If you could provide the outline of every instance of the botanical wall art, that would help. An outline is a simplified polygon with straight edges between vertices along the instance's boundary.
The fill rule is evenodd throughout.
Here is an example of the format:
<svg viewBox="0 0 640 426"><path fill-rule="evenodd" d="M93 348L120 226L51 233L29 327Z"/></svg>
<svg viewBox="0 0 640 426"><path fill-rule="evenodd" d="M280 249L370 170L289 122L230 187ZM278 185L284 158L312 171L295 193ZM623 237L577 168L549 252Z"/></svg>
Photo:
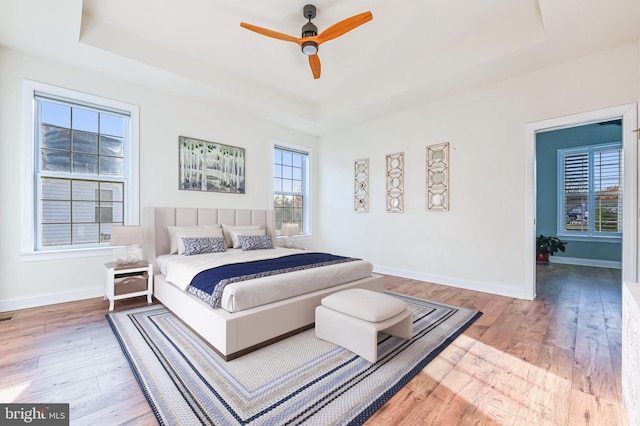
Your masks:
<svg viewBox="0 0 640 426"><path fill-rule="evenodd" d="M182 136L179 136L179 189L186 190L233 193L240 194L245 194L245 149L213 142L209 142Z"/></svg>
<svg viewBox="0 0 640 426"><path fill-rule="evenodd" d="M449 209L449 142L427 146L426 149L426 209L433 211L445 211Z"/></svg>
<svg viewBox="0 0 640 426"><path fill-rule="evenodd" d="M399 153L389 154L386 157L386 212L404 212L403 187L404 152Z"/></svg>
<svg viewBox="0 0 640 426"><path fill-rule="evenodd" d="M354 212L368 212L369 206L369 158L364 159L359 159L354 161Z"/></svg>

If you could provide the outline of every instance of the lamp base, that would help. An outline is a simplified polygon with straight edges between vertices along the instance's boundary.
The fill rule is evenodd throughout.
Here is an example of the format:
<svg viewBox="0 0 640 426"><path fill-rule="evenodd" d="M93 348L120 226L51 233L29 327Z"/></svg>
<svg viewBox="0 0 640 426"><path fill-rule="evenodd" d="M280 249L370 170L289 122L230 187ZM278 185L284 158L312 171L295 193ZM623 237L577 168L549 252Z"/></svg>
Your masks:
<svg viewBox="0 0 640 426"><path fill-rule="evenodd" d="M288 236L286 246L288 248L296 248L296 246L294 240L292 236Z"/></svg>
<svg viewBox="0 0 640 426"><path fill-rule="evenodd" d="M126 248L118 253L117 256L116 263L119 265L126 265L135 264L139 262L143 259L142 247L138 246L126 246Z"/></svg>

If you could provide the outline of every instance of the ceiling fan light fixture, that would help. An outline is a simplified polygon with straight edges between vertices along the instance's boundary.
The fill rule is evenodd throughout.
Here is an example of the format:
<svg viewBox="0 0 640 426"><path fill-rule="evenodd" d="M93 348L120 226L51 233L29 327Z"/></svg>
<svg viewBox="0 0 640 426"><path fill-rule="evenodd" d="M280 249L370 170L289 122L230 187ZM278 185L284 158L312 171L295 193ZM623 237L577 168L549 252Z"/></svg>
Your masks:
<svg viewBox="0 0 640 426"><path fill-rule="evenodd" d="M316 42L312 41L306 41L301 44L302 49L302 52L306 55L311 56L317 54L318 50L318 45Z"/></svg>

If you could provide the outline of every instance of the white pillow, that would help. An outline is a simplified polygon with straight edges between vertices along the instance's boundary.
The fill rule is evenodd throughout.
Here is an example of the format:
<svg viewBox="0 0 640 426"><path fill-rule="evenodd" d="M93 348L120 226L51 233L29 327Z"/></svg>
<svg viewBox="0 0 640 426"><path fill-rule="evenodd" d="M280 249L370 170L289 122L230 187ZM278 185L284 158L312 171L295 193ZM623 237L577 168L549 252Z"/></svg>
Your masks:
<svg viewBox="0 0 640 426"><path fill-rule="evenodd" d="M231 231L249 230L253 230L264 229L263 225L230 225L222 224L222 229L223 227L225 241L228 247L236 247L236 248L240 247L236 236L235 242L232 240ZM260 235L265 235L264 233Z"/></svg>
<svg viewBox="0 0 640 426"><path fill-rule="evenodd" d="M265 236L266 234L264 229L248 229L244 230L230 230L230 234L232 242L232 248L241 248L241 243L238 238L240 235L245 236Z"/></svg>
<svg viewBox="0 0 640 426"><path fill-rule="evenodd" d="M182 237L178 238L176 236L177 233L188 233L204 231L215 230L221 231L221 225L200 225L198 226L167 226L170 242L170 254L178 253L178 245ZM204 235L204 237L208 237L210 235ZM194 235L188 235L190 237ZM195 235L196 237L199 235Z"/></svg>

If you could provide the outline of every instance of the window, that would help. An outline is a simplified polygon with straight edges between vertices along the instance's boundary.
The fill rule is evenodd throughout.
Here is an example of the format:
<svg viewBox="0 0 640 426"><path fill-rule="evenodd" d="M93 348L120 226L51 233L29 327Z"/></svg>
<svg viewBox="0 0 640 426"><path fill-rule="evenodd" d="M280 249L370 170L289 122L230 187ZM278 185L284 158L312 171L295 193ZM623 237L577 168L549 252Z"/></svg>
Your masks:
<svg viewBox="0 0 640 426"><path fill-rule="evenodd" d="M283 223L297 223L300 227L302 234L310 234L309 219L309 155L308 151L275 145L273 152L273 165L274 205L276 225L276 234L280 236L280 230Z"/></svg>
<svg viewBox="0 0 640 426"><path fill-rule="evenodd" d="M614 143L558 150L559 190L559 208L558 223L559 235L570 236L597 237L620 237L622 230L622 148L621 143Z"/></svg>
<svg viewBox="0 0 640 426"><path fill-rule="evenodd" d="M109 100L25 80L25 97L30 97L32 130L25 141L25 153L32 158L31 170L25 171L29 182L24 197L31 198L29 217L23 242L23 252L46 252L104 246L109 242L112 226L137 223L138 219L137 159L138 143L136 134L138 112L136 107Z"/></svg>

